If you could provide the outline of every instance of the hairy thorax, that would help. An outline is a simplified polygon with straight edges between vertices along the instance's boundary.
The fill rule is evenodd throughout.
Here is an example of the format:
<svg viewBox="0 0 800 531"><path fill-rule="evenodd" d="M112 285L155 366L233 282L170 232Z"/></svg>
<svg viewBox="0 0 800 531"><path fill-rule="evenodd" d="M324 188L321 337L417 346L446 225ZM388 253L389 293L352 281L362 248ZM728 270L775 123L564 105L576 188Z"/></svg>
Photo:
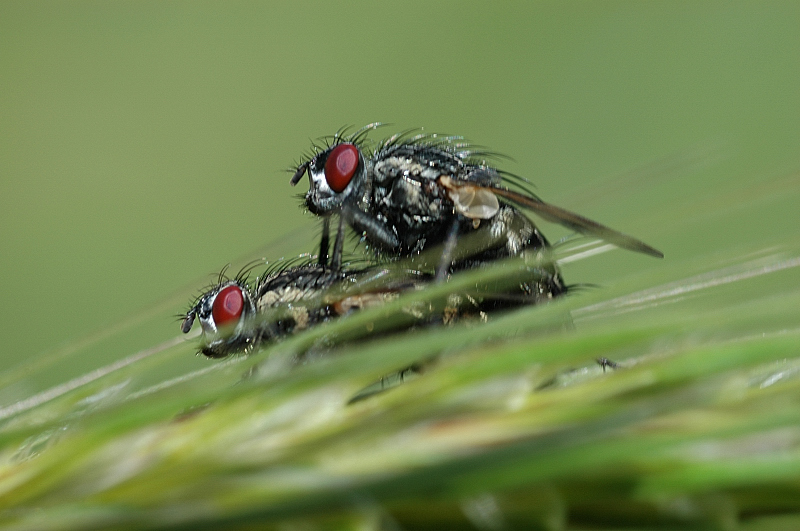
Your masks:
<svg viewBox="0 0 800 531"><path fill-rule="evenodd" d="M389 157L376 163L373 168L373 197L372 206L374 215L389 225L407 251L421 251L428 241L441 241L455 215L454 207L445 190L437 181L440 173L436 167L426 166L405 157Z"/></svg>

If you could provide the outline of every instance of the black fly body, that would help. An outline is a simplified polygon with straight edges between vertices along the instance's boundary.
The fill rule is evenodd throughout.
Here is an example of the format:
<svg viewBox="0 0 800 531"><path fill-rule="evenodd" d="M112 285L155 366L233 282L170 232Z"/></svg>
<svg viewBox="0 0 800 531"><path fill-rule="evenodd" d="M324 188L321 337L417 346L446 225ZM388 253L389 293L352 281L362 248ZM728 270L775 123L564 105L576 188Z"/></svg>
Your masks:
<svg viewBox="0 0 800 531"><path fill-rule="evenodd" d="M343 130L329 138L325 146L315 146L314 153L298 166L291 180L293 186L307 173L311 184L303 202L309 211L324 218L320 256L327 257L329 216L339 214L339 221L331 261L333 267L340 265L344 224L349 225L367 245L385 257L415 257L427 249L442 248L435 268L437 281L455 271L475 268L505 257L519 256L528 251L543 251L550 247L546 239L518 207L530 210L547 220L556 222L584 234L595 236L620 247L658 257L664 256L659 251L642 242L574 213L544 202L529 192L519 192L506 187L516 179L488 165L485 160L493 153L476 149L459 137L405 133L393 136L371 148L366 135L381 124L371 124L348 136ZM551 262L547 269L552 282L550 296L558 295L566 290L555 265Z"/></svg>

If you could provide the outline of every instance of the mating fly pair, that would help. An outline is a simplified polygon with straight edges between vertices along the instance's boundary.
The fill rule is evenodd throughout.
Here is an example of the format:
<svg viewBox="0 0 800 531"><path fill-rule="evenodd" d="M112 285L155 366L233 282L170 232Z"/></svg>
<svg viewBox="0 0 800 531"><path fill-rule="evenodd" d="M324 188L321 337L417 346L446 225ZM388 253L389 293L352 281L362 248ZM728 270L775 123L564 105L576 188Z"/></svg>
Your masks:
<svg viewBox="0 0 800 531"><path fill-rule="evenodd" d="M525 257L526 269L516 285L478 286L477 295L453 294L452 300L435 311L418 317L415 323L446 322L448 313L460 316L534 303L561 295L568 290L554 261L546 256L550 244L520 208L527 209L546 219L627 249L658 257L664 256L649 245L579 215L546 203L525 189L520 178L499 171L484 160L493 154L475 148L457 137L405 133L393 136L372 146L366 137L381 124L371 124L347 136L342 130L320 146L298 166L290 182L295 185L308 173L310 186L303 202L309 211L324 218L318 262L268 272L251 290L242 278L220 282L198 299L183 319L182 331L188 332L198 317L205 335L204 355L222 357L366 307L378 305L404 292L446 279L451 273L486 267L504 258ZM345 227L350 226L376 255L389 261L406 258L408 269L400 267L342 268ZM329 256L330 218L338 215L333 251ZM369 283L370 287L349 294L346 287ZM433 264L425 257L434 254Z"/></svg>

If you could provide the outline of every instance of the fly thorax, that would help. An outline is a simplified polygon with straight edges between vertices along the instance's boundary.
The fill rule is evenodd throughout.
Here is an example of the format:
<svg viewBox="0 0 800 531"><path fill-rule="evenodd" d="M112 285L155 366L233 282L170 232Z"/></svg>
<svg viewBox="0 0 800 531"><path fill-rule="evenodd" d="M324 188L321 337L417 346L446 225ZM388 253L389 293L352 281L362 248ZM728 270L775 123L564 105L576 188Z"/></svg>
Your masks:
<svg viewBox="0 0 800 531"><path fill-rule="evenodd" d="M261 311L282 304L287 304L308 299L309 294L306 290L294 285L289 285L276 289L265 292L258 300L258 310Z"/></svg>
<svg viewBox="0 0 800 531"><path fill-rule="evenodd" d="M421 164L408 158L392 156L376 162L374 166L375 176L376 183L381 183L385 185L395 180L404 176L420 176L424 168Z"/></svg>

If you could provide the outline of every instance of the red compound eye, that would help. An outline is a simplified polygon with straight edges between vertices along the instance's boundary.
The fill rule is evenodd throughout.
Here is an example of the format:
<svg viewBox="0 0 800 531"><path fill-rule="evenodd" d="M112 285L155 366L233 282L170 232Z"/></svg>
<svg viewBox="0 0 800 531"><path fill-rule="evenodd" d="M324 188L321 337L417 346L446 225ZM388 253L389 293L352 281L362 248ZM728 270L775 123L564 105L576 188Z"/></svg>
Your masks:
<svg viewBox="0 0 800 531"><path fill-rule="evenodd" d="M335 147L330 153L325 163L325 174L326 180L330 188L336 193L340 193L347 187L356 171L359 160L358 150L355 145L348 143L344 143Z"/></svg>
<svg viewBox="0 0 800 531"><path fill-rule="evenodd" d="M235 285L231 285L219 292L214 301L212 307L212 317L217 327L222 327L236 320L242 315L244 307L244 298L241 288Z"/></svg>

